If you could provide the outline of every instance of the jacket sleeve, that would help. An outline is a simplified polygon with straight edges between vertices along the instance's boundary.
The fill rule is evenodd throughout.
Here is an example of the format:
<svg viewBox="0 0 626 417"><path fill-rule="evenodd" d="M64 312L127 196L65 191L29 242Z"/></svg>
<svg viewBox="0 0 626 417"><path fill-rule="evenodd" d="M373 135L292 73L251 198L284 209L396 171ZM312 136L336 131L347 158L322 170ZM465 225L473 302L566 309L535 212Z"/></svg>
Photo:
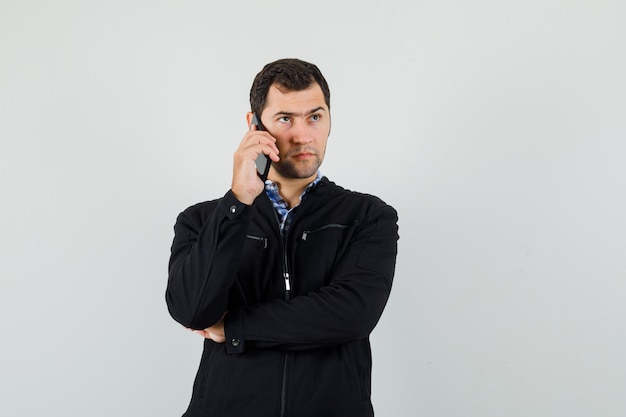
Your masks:
<svg viewBox="0 0 626 417"><path fill-rule="evenodd" d="M246 232L251 216L251 209L236 199L230 190L224 197L218 201L213 210L206 209L206 214L198 207L191 207L179 215L174 227L175 234L171 249L168 282L166 292L166 302L171 316L183 326L194 329L204 329L219 321L226 310L229 290L236 278L237 260L244 242Z"/></svg>
<svg viewBox="0 0 626 417"><path fill-rule="evenodd" d="M229 354L243 353L247 346L253 348L275 348L289 350L305 350L342 344L368 337L380 318L389 296L395 269L398 236L397 213L391 206L381 204L365 220L359 231L354 235L349 247L340 261L329 284L318 291L295 297L288 301L274 300L252 306L245 307L227 314L225 320L226 348Z"/></svg>

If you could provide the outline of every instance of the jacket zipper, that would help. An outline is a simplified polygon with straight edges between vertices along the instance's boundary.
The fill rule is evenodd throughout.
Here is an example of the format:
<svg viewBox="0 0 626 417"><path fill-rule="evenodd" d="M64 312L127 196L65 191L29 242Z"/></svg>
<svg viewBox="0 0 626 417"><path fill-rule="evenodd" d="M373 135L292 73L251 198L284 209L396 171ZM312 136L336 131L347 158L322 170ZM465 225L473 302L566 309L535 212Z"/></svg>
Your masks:
<svg viewBox="0 0 626 417"><path fill-rule="evenodd" d="M284 417L285 413L286 403L286 390L287 368L287 352L284 353L283 364L283 372L281 392L281 397L280 402L281 400L280 411L280 417Z"/></svg>
<svg viewBox="0 0 626 417"><path fill-rule="evenodd" d="M316 232L330 228L339 228L344 229L349 227L349 225L339 224L335 223L331 223L311 231L304 231L302 234L301 239L305 241L306 241L309 235Z"/></svg>
<svg viewBox="0 0 626 417"><path fill-rule="evenodd" d="M290 297L291 284L290 283L290 276L288 268L288 264L286 246L284 243L284 264L283 275L285 287L285 301L289 301Z"/></svg>
<svg viewBox="0 0 626 417"><path fill-rule="evenodd" d="M288 232L284 234L279 225L279 232L281 239L281 247L283 254L283 275L285 290L284 297L285 301L289 301L291 288L289 269L287 245L288 237ZM283 370L280 400L280 417L285 417L286 403L287 375L288 367L287 361L288 359L288 352L285 352L283 358ZM274 210L277 219L278 221L278 216Z"/></svg>
<svg viewBox="0 0 626 417"><path fill-rule="evenodd" d="M288 267L287 244L287 235L283 236L282 230L281 233L282 244L283 254L283 274L285 289L285 296L284 294L285 301L289 301L290 297L290 291L291 289L289 271ZM283 371L281 391L280 408L280 416L284 417L285 413L286 403L287 372L287 359L288 353L285 351L283 359Z"/></svg>
<svg viewBox="0 0 626 417"><path fill-rule="evenodd" d="M268 240L267 238L251 235L246 235L247 238L260 242L263 244L263 249L266 249L268 246Z"/></svg>
<svg viewBox="0 0 626 417"><path fill-rule="evenodd" d="M289 301L290 297L291 286L289 270L287 244L289 231L284 234L279 225L279 232L282 241L283 261L283 274L285 289L285 301ZM289 352L284 352L283 365L283 370L280 405L280 417L284 417L286 408L286 396L288 361ZM278 223L280 225L280 220L276 211L272 208ZM294 223L292 218L290 227L293 227ZM303 235L305 241L307 232L306 231Z"/></svg>

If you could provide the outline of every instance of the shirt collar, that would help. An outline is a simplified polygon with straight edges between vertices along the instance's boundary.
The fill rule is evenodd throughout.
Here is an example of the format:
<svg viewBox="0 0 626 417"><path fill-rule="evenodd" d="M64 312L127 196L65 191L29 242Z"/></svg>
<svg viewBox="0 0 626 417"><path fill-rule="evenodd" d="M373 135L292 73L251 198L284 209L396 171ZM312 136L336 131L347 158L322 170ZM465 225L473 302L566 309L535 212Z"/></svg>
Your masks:
<svg viewBox="0 0 626 417"><path fill-rule="evenodd" d="M280 196L279 191L278 184L270 180L265 180L265 191L275 210L278 215L278 219L281 231L286 234L291 221L289 215L297 206L289 208L283 198ZM313 188L318 183L319 183L322 177L319 170L318 170L316 178L306 187L300 197L300 204L306 196L309 190Z"/></svg>
<svg viewBox="0 0 626 417"><path fill-rule="evenodd" d="M266 178L265 185L265 190L269 198L275 203L279 201L286 206L286 204L280 196L278 192L278 184ZM301 203L308 192L312 188L319 183L322 177L320 170L318 170L316 177L313 181L306 186L304 190L300 196Z"/></svg>

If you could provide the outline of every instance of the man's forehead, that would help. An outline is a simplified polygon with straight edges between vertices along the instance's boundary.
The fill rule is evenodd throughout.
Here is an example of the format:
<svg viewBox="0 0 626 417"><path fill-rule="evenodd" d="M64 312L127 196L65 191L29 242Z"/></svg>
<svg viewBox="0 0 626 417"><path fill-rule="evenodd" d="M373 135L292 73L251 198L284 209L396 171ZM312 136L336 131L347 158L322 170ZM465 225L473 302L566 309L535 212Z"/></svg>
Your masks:
<svg viewBox="0 0 626 417"><path fill-rule="evenodd" d="M324 94L319 84L314 83L304 90L288 90L277 84L273 84L268 91L265 108L272 107L272 112L280 111L289 112L308 113L315 109L329 110L326 104Z"/></svg>

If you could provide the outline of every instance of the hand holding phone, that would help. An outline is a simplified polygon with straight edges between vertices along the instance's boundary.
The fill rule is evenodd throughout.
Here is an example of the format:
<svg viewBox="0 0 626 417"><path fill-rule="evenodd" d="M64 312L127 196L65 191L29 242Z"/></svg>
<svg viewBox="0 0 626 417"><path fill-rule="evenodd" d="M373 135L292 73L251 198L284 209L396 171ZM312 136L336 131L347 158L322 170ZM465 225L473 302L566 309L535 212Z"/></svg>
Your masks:
<svg viewBox="0 0 626 417"><path fill-rule="evenodd" d="M264 183L267 178L271 164L271 160L269 156L262 153L257 156L255 161L258 175ZM260 118L254 112L252 119L250 123L257 126L257 130L261 131L265 130L263 126L260 121Z"/></svg>

